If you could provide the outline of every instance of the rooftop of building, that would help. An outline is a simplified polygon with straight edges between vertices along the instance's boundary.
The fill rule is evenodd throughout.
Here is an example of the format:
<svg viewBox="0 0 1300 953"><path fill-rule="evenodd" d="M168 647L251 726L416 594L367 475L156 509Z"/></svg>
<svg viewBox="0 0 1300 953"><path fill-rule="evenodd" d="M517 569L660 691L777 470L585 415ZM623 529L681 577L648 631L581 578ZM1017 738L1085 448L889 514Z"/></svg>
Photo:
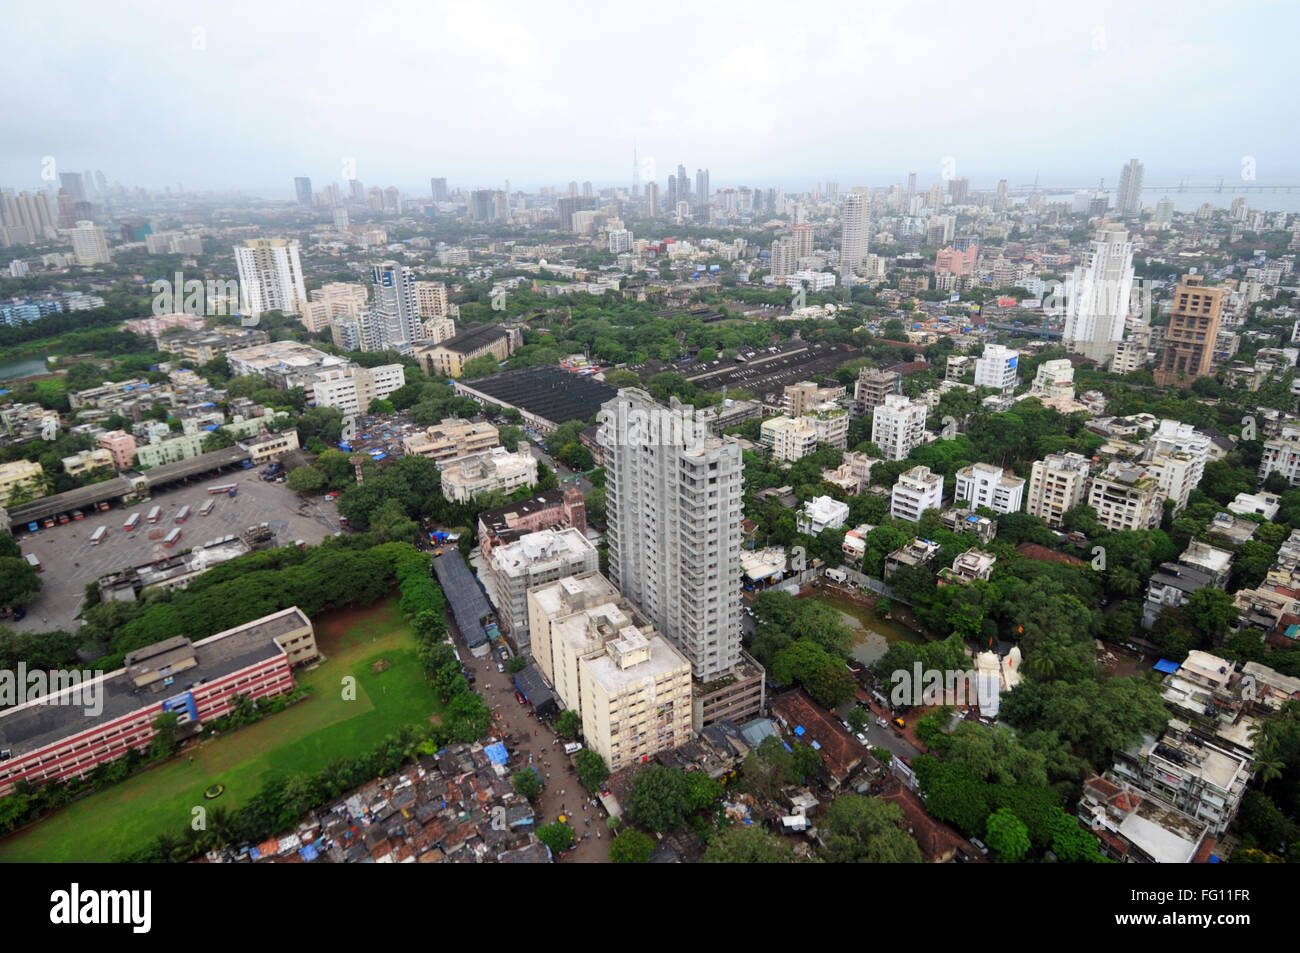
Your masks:
<svg viewBox="0 0 1300 953"><path fill-rule="evenodd" d="M102 700L102 710L93 715L87 711L90 689L74 688L20 705L0 712L0 745L17 757L183 693L196 684L220 678L254 664L284 654L274 640L310 622L306 616L295 606L191 643L182 636L128 654L124 668L95 677L96 702ZM185 670L175 682L164 678L139 688L132 681L143 673L142 666L150 666L163 656L188 657L192 653L197 664Z"/></svg>
<svg viewBox="0 0 1300 953"><path fill-rule="evenodd" d="M603 404L616 396L618 391L609 385L589 377L571 374L556 366L543 365L461 382L465 386L495 402L513 407L556 425L573 420L588 421L595 417Z"/></svg>
<svg viewBox="0 0 1300 953"><path fill-rule="evenodd" d="M829 712L817 705L800 689L773 697L771 704L773 714L781 719L800 740L812 744L818 750L829 773L835 778L843 779L862 763L869 754L866 748L836 722Z"/></svg>
<svg viewBox="0 0 1300 953"><path fill-rule="evenodd" d="M565 560L585 559L595 552L595 547L580 530L571 527L546 529L520 536L516 541L494 548L490 556L493 566L508 574L514 574L539 567L558 563Z"/></svg>

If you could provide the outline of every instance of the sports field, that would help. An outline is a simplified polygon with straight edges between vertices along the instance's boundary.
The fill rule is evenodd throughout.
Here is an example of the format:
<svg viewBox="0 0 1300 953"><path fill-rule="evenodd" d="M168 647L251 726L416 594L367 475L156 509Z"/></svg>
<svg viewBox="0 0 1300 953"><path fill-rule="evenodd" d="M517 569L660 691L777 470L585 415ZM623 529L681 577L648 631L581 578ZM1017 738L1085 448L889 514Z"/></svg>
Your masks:
<svg viewBox="0 0 1300 953"><path fill-rule="evenodd" d="M144 845L164 831L180 837L189 825L193 806L237 808L259 790L263 778L274 771L314 773L337 759L367 750L401 726L435 717L440 704L423 676L412 633L390 598L371 608L326 613L315 620L319 649L329 659L313 670L296 672L298 683L313 686L314 695L278 714L269 714L259 722L210 741L163 764L67 806L39 823L0 841L0 861L110 861ZM204 801L201 792L216 781L227 787L219 799ZM344 676L356 678L355 700L343 699ZM371 667L381 658L390 664L377 673Z"/></svg>

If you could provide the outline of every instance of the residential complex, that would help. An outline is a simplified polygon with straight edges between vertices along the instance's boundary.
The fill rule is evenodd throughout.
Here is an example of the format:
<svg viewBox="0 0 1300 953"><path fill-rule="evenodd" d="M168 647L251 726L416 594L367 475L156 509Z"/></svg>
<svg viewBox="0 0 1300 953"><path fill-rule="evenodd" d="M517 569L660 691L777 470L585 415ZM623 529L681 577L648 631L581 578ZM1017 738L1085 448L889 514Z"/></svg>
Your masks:
<svg viewBox="0 0 1300 953"><path fill-rule="evenodd" d="M405 384L404 367L400 364L389 364L369 368L353 365L319 371L315 376L313 391L317 406L338 408L345 416L368 413L373 401L385 399Z"/></svg>
<svg viewBox="0 0 1300 953"><path fill-rule="evenodd" d="M487 451L499 444L499 431L492 424L448 417L436 425L427 427L424 432L408 435L402 439L403 454L428 457L441 464L464 456Z"/></svg>
<svg viewBox="0 0 1300 953"><path fill-rule="evenodd" d="M241 246L235 246L234 253L240 282L241 306L252 317L270 311L279 311L286 314L298 314L302 306L308 299L304 281L298 242L284 239L250 239Z"/></svg>
<svg viewBox="0 0 1300 953"><path fill-rule="evenodd" d="M1075 269L1066 291L1064 339L1070 351L1084 356L1102 365L1108 364L1114 356L1117 344L1123 339L1133 281L1133 246L1125 227L1105 222L1098 230L1083 265Z"/></svg>
<svg viewBox="0 0 1300 953"><path fill-rule="evenodd" d="M989 464L977 463L957 471L954 499L967 502L970 508L986 507L1000 514L1019 512L1022 504L1025 484L1025 480L1008 473L1001 468Z"/></svg>
<svg viewBox="0 0 1300 953"><path fill-rule="evenodd" d="M890 506L890 515L895 518L918 523L925 511L931 509L938 510L942 509L944 481L942 475L933 473L926 466L917 466L901 474L892 488Z"/></svg>
<svg viewBox="0 0 1300 953"><path fill-rule="evenodd" d="M1005 395L1014 392L1018 382L1018 351L996 344L986 346L983 353L975 362L975 386L993 388Z"/></svg>
<svg viewBox="0 0 1300 953"><path fill-rule="evenodd" d="M1062 454L1050 454L1033 464L1025 507L1027 514L1042 520L1052 527L1059 527L1065 513L1082 503L1086 499L1091 463L1089 459L1077 453L1069 452Z"/></svg>
<svg viewBox="0 0 1300 953"><path fill-rule="evenodd" d="M674 400L665 408L642 390L629 387L602 408L598 438L606 463L607 534L611 580L690 661L698 689L694 704L697 728L721 718L757 712L762 698L762 670L745 659L741 651L740 558L742 471L741 448L734 438L713 436L691 410Z"/></svg>
<svg viewBox="0 0 1300 953"><path fill-rule="evenodd" d="M1204 286L1202 275L1187 275L1175 290L1173 311L1164 334L1164 347L1154 372L1157 385L1189 386L1192 381L1209 373L1226 294L1224 288Z"/></svg>
<svg viewBox="0 0 1300 953"><path fill-rule="evenodd" d="M875 408L872 414L872 440L881 450L887 460L903 460L918 446L925 442L926 434L925 427L928 407L924 403L912 400L901 394L891 394L886 396L883 403Z"/></svg>
<svg viewBox="0 0 1300 953"><path fill-rule="evenodd" d="M537 482L537 458L532 455L526 442L522 442L516 453L499 446L447 462L442 469L441 485L443 496L451 502L464 503L483 493L499 491L508 495L521 487L534 487Z"/></svg>
<svg viewBox="0 0 1300 953"><path fill-rule="evenodd" d="M551 528L524 535L517 540L492 549L483 569L484 586L497 609L501 632L517 654L530 653L529 619L527 613L527 593L531 589L567 576L595 572L599 565L595 547L580 530Z"/></svg>
<svg viewBox="0 0 1300 953"><path fill-rule="evenodd" d="M1088 495L1088 504L1096 511L1099 522L1110 532L1153 529L1159 525L1165 496L1154 473L1144 466L1114 462L1092 479Z"/></svg>
<svg viewBox="0 0 1300 953"><path fill-rule="evenodd" d="M580 713L585 743L599 753L613 771L687 743L692 737L692 693L691 664L671 642L655 631L652 623L606 579L593 572L577 574L528 590L527 599L533 657L566 708Z"/></svg>

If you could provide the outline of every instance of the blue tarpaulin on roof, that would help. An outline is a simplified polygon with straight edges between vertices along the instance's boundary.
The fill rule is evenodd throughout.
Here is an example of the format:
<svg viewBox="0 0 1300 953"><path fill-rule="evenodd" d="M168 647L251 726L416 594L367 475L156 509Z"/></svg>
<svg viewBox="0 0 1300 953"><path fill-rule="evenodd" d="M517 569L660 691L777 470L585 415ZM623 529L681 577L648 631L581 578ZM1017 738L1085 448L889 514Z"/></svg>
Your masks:
<svg viewBox="0 0 1300 953"><path fill-rule="evenodd" d="M298 852L304 861L310 862L316 859L318 855L318 851L314 844L308 844L300 849Z"/></svg>
<svg viewBox="0 0 1300 953"><path fill-rule="evenodd" d="M795 734L801 737L805 732L805 728L801 725L797 725L794 730Z"/></svg>
<svg viewBox="0 0 1300 953"><path fill-rule="evenodd" d="M219 425L215 424L210 424L203 429L206 431L215 431Z"/></svg>
<svg viewBox="0 0 1300 953"><path fill-rule="evenodd" d="M500 742L484 747L485 753L493 763L500 764L506 764L508 760L508 754L503 743Z"/></svg>
<svg viewBox="0 0 1300 953"><path fill-rule="evenodd" d="M1178 663L1163 659L1161 659L1152 667L1156 670L1165 673L1176 673L1180 667Z"/></svg>

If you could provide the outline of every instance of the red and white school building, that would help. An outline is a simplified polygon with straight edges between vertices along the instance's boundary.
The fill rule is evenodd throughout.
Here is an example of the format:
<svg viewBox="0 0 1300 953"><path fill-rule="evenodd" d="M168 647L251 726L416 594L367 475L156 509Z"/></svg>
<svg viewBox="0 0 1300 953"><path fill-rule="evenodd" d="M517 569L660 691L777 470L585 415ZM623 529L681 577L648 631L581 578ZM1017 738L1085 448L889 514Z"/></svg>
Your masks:
<svg viewBox="0 0 1300 953"><path fill-rule="evenodd" d="M291 668L318 656L311 620L295 606L197 641L178 636L127 654L122 669L92 677L0 712L0 797L9 795L19 779L34 784L85 776L98 766L124 756L129 748L147 746L154 736L153 721L164 712L178 713L180 738L197 733L203 722L229 713L234 697L243 694L255 699L289 693L296 687Z"/></svg>

